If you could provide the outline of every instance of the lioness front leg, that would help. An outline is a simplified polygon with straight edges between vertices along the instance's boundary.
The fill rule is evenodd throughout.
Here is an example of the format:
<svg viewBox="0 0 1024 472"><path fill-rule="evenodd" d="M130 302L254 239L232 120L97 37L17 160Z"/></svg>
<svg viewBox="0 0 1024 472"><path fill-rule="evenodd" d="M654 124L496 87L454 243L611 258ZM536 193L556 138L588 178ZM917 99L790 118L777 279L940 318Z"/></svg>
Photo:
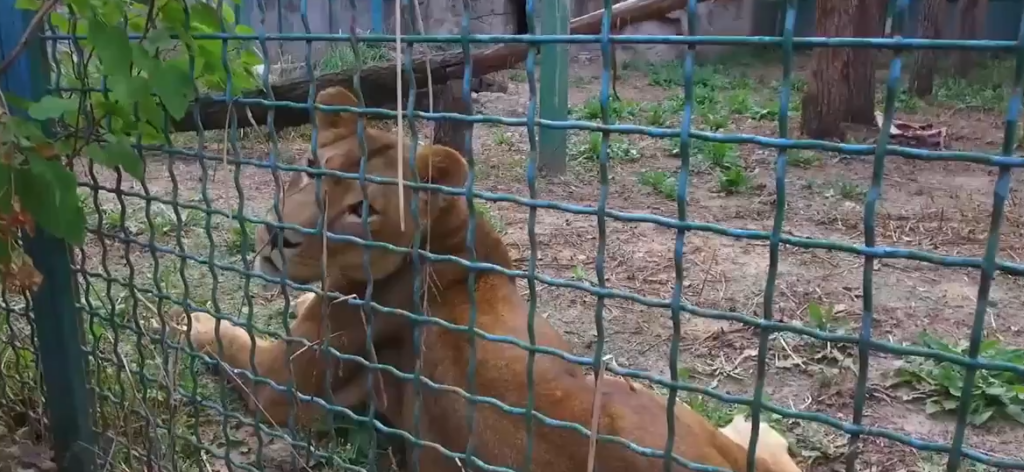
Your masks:
<svg viewBox="0 0 1024 472"><path fill-rule="evenodd" d="M218 321L209 314L197 312L190 315L192 326L188 336L195 349L219 359L230 368L254 373L283 387L288 385L290 376L294 379L294 388L303 395L316 396L324 389L327 374L336 370L337 363L334 357L312 346L308 347L299 342L289 342L252 336L245 328L226 321L220 323L219 334L216 327ZM294 403L298 424L307 424L321 415L322 409L314 403L297 401L294 396L261 382L254 382L244 374L238 374L222 369L226 376L241 392L250 410L266 415L266 421L279 426L286 423ZM315 293L306 293L296 300L297 319L290 326L290 336L316 344L321 338L323 317L319 305L320 298Z"/></svg>

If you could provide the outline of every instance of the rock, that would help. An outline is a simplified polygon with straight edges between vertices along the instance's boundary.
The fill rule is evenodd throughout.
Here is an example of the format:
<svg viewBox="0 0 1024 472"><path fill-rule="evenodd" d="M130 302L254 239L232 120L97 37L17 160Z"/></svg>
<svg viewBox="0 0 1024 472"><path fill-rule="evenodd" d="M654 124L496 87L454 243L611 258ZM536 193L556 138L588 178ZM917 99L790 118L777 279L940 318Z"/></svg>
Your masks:
<svg viewBox="0 0 1024 472"><path fill-rule="evenodd" d="M625 61L663 62L680 58L685 50L685 45L679 44L629 44L617 47L616 59L620 66ZM628 25L621 29L618 34L625 35L666 36L677 36L684 33L680 29L678 20L660 19L646 21Z"/></svg>

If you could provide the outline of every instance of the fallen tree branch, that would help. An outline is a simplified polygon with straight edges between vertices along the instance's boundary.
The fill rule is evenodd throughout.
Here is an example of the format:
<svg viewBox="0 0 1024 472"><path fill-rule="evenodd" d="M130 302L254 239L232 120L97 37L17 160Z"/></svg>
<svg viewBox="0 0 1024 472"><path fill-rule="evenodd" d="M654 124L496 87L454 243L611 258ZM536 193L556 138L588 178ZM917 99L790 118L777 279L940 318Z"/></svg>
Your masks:
<svg viewBox="0 0 1024 472"><path fill-rule="evenodd" d="M407 100L410 80L426 87L428 72L436 89L453 80L461 79L465 72L465 58L460 50L416 58L411 75L407 70L401 84L397 83L394 63L376 65L363 69L360 76L361 89L367 107L394 109L397 87L401 88L403 100ZM204 130L223 129L228 121L228 113L236 113L239 127L266 125L270 106L233 104L206 98L193 103L183 120L174 123L175 131L194 131L198 129L195 110L198 109L198 122ZM685 8L687 0L631 0L614 6L611 12L613 29L627 25L661 17L671 12ZM527 59L530 45L517 43L492 47L472 55L473 79L498 71L507 70ZM302 78L271 86L272 95L279 102L306 103L310 94L310 79ZM274 125L276 129L310 124L310 110L291 106L277 106L274 113ZM570 24L570 34L600 34L604 9L572 20ZM315 77L314 94L331 86L353 87L352 73L330 73ZM263 92L245 93L244 98L266 98ZM417 96L427 99L427 91L417 91ZM418 102L415 109L423 109Z"/></svg>

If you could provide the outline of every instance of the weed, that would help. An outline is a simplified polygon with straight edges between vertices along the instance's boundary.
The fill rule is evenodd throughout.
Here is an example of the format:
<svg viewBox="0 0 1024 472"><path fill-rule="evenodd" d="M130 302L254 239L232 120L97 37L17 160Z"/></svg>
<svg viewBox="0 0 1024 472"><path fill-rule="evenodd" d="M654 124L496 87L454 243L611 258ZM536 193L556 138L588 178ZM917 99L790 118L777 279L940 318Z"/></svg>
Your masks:
<svg viewBox="0 0 1024 472"><path fill-rule="evenodd" d="M797 149L790 149L787 154L787 162L791 165L800 168L808 168L816 166L820 164L822 160L821 156L817 152Z"/></svg>
<svg viewBox="0 0 1024 472"><path fill-rule="evenodd" d="M733 194L742 193L750 189L753 183L752 177L741 167L734 167L723 171L718 176L718 180L719 190L727 194Z"/></svg>
<svg viewBox="0 0 1024 472"><path fill-rule="evenodd" d="M570 154L573 158L581 160L599 161L600 157L602 138L602 133L596 132L590 132L586 139L578 139L570 148ZM612 135L609 140L608 151L608 158L612 161L629 161L639 159L639 151L626 140L620 136Z"/></svg>
<svg viewBox="0 0 1024 472"><path fill-rule="evenodd" d="M500 146L509 148L513 147L511 136L503 130L498 129L494 136L494 144Z"/></svg>
<svg viewBox="0 0 1024 472"><path fill-rule="evenodd" d="M586 272L582 265L577 264L573 267L572 272L572 276L573 280L580 282L588 282L589 280L587 276Z"/></svg>
<svg viewBox="0 0 1024 472"><path fill-rule="evenodd" d="M650 104L644 107L647 113L645 116L645 123L650 126L663 127L667 124L668 118L668 114L666 111L665 107L660 104Z"/></svg>
<svg viewBox="0 0 1024 472"><path fill-rule="evenodd" d="M833 182L830 189L829 194L834 195L838 195L840 198L851 201L858 201L863 199L866 193L866 190L858 184L844 179L840 179Z"/></svg>
<svg viewBox="0 0 1024 472"><path fill-rule="evenodd" d="M710 131L717 132L727 128L731 123L730 115L726 112L721 110L712 109L708 110L705 110L700 116L702 123L709 128Z"/></svg>
<svg viewBox="0 0 1024 472"><path fill-rule="evenodd" d="M515 82L522 83L526 82L527 78L526 71L517 69L512 70L508 71L508 80Z"/></svg>
<svg viewBox="0 0 1024 472"><path fill-rule="evenodd" d="M726 96L725 101L725 105L729 112L736 115L748 115L754 106L754 103L748 89L739 89Z"/></svg>
<svg viewBox="0 0 1024 472"><path fill-rule="evenodd" d="M905 399L925 399L925 411L930 414L958 409L960 402L960 396L964 386L965 368L952 363L924 358L910 358L897 371L897 381L913 386L915 392L908 395ZM1024 424L1024 378L1011 373L979 370L974 384L968 419L971 425L983 425L997 412ZM979 356L987 360L1020 365L1024 364L1024 349L1005 347L999 339L989 339L981 343ZM951 344L924 331L919 337L919 345L950 354L967 356L968 343L963 341Z"/></svg>
<svg viewBox="0 0 1024 472"><path fill-rule="evenodd" d="M678 61L661 62L648 64L646 70L649 85L665 88L672 88L681 87L683 83L682 68L682 64Z"/></svg>
<svg viewBox="0 0 1024 472"><path fill-rule="evenodd" d="M390 62L392 60L391 53L385 45L376 43L361 43L357 45L361 63L357 63L356 58L351 45L343 44L333 45L316 66L317 74L351 72L363 67Z"/></svg>
<svg viewBox="0 0 1024 472"><path fill-rule="evenodd" d="M915 112L919 110L922 104L922 101L908 90L902 88L899 92L896 98L896 104L898 109L908 112ZM884 101L884 93L881 96Z"/></svg>
<svg viewBox="0 0 1024 472"><path fill-rule="evenodd" d="M241 220L239 223L230 227L228 239L226 244L229 250L234 254L244 256L256 250L255 245L255 240L256 228L255 224L247 220Z"/></svg>
<svg viewBox="0 0 1024 472"><path fill-rule="evenodd" d="M653 190L657 193L670 200L676 201L678 181L676 177L670 173L665 171L642 171L639 176L639 181L640 185L647 187Z"/></svg>
<svg viewBox="0 0 1024 472"><path fill-rule="evenodd" d="M724 171L743 166L738 154L737 145L730 143L713 142L703 141L694 141L694 151L695 155L709 166Z"/></svg>
<svg viewBox="0 0 1024 472"><path fill-rule="evenodd" d="M500 216L494 213L490 205L486 202L477 200L474 204L477 216L482 218L487 221L490 225L498 234L503 235L506 233L506 226Z"/></svg>
<svg viewBox="0 0 1024 472"><path fill-rule="evenodd" d="M610 122L617 123L623 120L628 120L635 119L640 111L640 106L638 103L626 100L617 100L614 98L610 98L608 104L608 113ZM600 101L597 97L592 97L585 102L580 106L572 110L572 115L579 119L594 121L602 121L602 113Z"/></svg>

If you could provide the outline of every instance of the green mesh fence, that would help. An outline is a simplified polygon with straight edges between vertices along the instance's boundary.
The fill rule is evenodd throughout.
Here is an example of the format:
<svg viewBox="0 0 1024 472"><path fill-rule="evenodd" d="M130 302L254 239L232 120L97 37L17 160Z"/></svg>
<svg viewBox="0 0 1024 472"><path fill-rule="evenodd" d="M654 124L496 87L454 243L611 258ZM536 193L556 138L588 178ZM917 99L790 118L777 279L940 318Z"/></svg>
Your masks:
<svg viewBox="0 0 1024 472"><path fill-rule="evenodd" d="M753 422L820 425L819 434L846 434L847 470L857 469L858 446L868 438L941 455L935 467L962 470L965 459L996 468L1024 470L1024 462L966 447L977 381L1003 378L1007 411L1019 413L1024 389L1022 357L982 358L993 350L983 334L995 275L1022 276L1024 265L999 258L1000 232L1010 193L1011 169L1024 166L1014 154L1024 68L1024 31L1018 41L970 41L902 39L909 1L899 0L889 13L895 38L794 38L799 1L786 1L782 37L700 36L696 0L688 1L688 36L612 36L610 17L605 16L600 35L539 35L537 27L538 1L525 1L528 35L469 35L470 17L464 14L459 35L410 35L403 37L406 77L413 77L413 43L448 46L470 53L472 44L598 43L601 53L600 91L588 120L553 121L538 118L538 50L532 47L522 69L529 93L526 117L406 111L413 143L419 138L416 122L446 120L526 128L526 196L476 187L473 180L487 169L469 155L471 191L420 184L406 184L466 197L477 218L490 218L483 200L527 208L526 270L506 270L474 261L458 260L476 270L495 270L526 280L531 320L540 313L537 301L544 285L576 291L596 298L592 357L532 347L529 340L479 333L480 338L553 353L576 364L592 366L607 355L605 318L615 301L629 302L670 314L668 376L610 365L609 372L642 380L668 392L669 402L720 402L747 407ZM247 130L233 114L221 131L204 131L198 111L193 117L199 131L166 136L167 146L136 145L145 156L148 179L138 184L88 161L76 165L91 238L73 254L78 291L56 294L77 303L84 333L78 354L86 359L87 389L69 382L69 392L45 392L52 422L67 425L87 421L88 433L49 432L58 439L85 442L91 464L70 464L71 470L180 470L375 469L372 452L382 446L373 432L391 428L351 411L330 406L337 413L316 430L301 431L293 424L259 425L235 394L206 370L217 363L170 338L165 314L177 306L241 323L257 335L289 339L290 297L276 298L258 290L267 282L307 291L316 287L279 281L253 270L252 257L255 224L279 225L258 216L279 205L283 171L295 171L388 183L395 181L306 167L303 155L316 155L316 131L274 130L275 114L312 113L313 87L305 103L282 101L269 94L257 97L229 87L225 94L211 94L203 104L269 107L265 126ZM999 152L924 150L889 143L897 103L904 105L901 76L908 51L920 49L1008 52L1014 55L1012 96L1006 108L1004 144ZM990 223L981 257L879 245L876 224L887 156L919 161L968 163L997 168ZM884 118L875 144L846 144L793 138L789 133L797 46L879 48L894 51L884 89ZM876 264L895 258L981 273L965 350L939 344L913 345L873 337ZM774 136L699 130L693 124L707 97L700 74L697 45L759 45L782 51L778 101L763 113L777 117L778 131ZM785 234L788 174L799 152L811 150L872 157L871 185L863 194L863 244ZM687 211L698 151L708 145L755 145L776 154L771 231L743 229L692 220ZM935 441L864 423L874 357L879 354L928 361L962 376L949 389L956 423L948 440ZM778 320L775 306L781 254L786 248L833 251L862 258L860 328L853 333L827 329L831 311L814 308L819 325ZM846 349L856 361L851 417L771 403L765 396L772 342L780 336L806 337ZM362 2L327 3L330 31L349 30L349 34L312 34L307 0L296 3L304 33L265 33L268 17L276 18L278 32L286 15L281 2L223 3L239 17L256 7L262 24L251 32L192 33L199 40L250 40L265 58L281 43L305 42L304 74L311 78L332 61L362 67L384 61L395 36L356 34L354 25L333 25L334 10L367 8ZM707 280L698 268L683 264L688 234L768 242L769 262L760 309L710 309L684 296L684 282ZM663 75L681 78L677 127L652 119L645 125L615 123L624 102L612 98L612 46L631 43L689 45L684 61L644 72L650 81ZM691 382L685 374L692 360L680 354L683 331L689 319L720 320L755 329L757 343L752 395L735 395ZM674 256L661 270L674 267L672 296L654 297L608 286L608 221L656 225L675 232ZM43 408L36 326L28 299L4 292L0 340L0 393L8 411L35 412ZM654 189L676 201L676 216L610 209L609 192L617 158L630 152L619 135L678 141L679 167L670 173L645 175ZM538 134L542 128L600 133L581 145L591 152L601 188L595 201L583 205L539 199ZM575 268L571 278L543 275L538 269L539 242L535 228L540 210L595 217L597 246L593 276ZM76 40L89 36L50 28L42 36L49 45L53 89L67 88L66 70L86 59ZM91 394L92 407L84 419L60 408L64 395ZM32 75L15 71L4 78L5 90L27 87ZM0 2L4 28L26 28L14 20L14 1ZM395 112L362 106L360 115L395 119ZM472 398L520 415L527 411L465 392ZM538 415L531 420L587 432L588 425L566 425ZM461 83L463 97L471 96L471 60ZM263 90L272 90L270 64L261 71ZM407 110L425 84L410 83ZM314 43L329 48L324 60L313 61ZM668 458L665 452L632 445L638 453ZM212 64L192 56L194 75ZM454 457L473 462L472 451L448 451ZM424 315L390 310L423 322ZM363 91L357 78L352 91L362 100ZM12 36L5 32L3 50L9 51ZM417 32L408 17L404 31ZM65 321L45 319L48 328ZM719 470L693 464L693 470ZM91 93L107 93L102 84Z"/></svg>

